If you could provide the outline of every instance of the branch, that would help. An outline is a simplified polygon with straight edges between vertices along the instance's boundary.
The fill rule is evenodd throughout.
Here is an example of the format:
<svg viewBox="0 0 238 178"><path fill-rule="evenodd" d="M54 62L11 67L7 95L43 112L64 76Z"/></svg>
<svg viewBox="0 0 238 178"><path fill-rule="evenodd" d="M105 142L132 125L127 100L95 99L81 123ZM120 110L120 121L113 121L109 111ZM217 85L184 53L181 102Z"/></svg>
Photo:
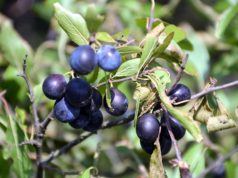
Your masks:
<svg viewBox="0 0 238 178"><path fill-rule="evenodd" d="M52 152L51 153L46 160L42 161L43 166L44 165L50 162L54 159L69 151L72 148L85 140L89 137L96 133L88 132L83 132L79 137L67 144L59 149L56 150ZM109 121L105 121L102 126L99 130L107 129L113 127L121 125L128 123L134 119L134 114L132 114L126 118L120 118L116 120Z"/></svg>
<svg viewBox="0 0 238 178"><path fill-rule="evenodd" d="M236 146L236 147L229 152L229 153L224 156L220 157L206 168L206 169L201 172L201 174L196 178L203 178L210 172L219 165L222 164L231 157L238 152L238 146Z"/></svg>
<svg viewBox="0 0 238 178"><path fill-rule="evenodd" d="M17 75L21 77L26 81L24 82L26 82L30 97L30 100L32 105L32 109L34 120L34 126L37 133L38 135L40 132L39 127L40 129L39 122L39 118L37 112L37 108L35 102L34 94L33 92L33 88L27 75L26 68L27 70L27 64L26 62L27 58L27 54L23 60L23 64L22 68L23 70L22 74Z"/></svg>
<svg viewBox="0 0 238 178"><path fill-rule="evenodd" d="M238 80L235 81L221 85L217 86L211 87L205 90L193 95L192 96L190 100L185 100L180 102L174 103L172 104L177 105L179 105L180 104L189 102L191 100L196 99L203 96L213 92L216 91L229 88L236 86L238 86Z"/></svg>
<svg viewBox="0 0 238 178"><path fill-rule="evenodd" d="M188 58L189 57L187 53L184 58L182 60L182 65L181 63L180 68L178 72L175 80L173 85L171 87L167 92L168 93L175 88L175 87L180 80L182 76L184 70L186 66L188 59Z"/></svg>
<svg viewBox="0 0 238 178"><path fill-rule="evenodd" d="M182 159L181 153L178 147L177 142L172 131L171 126L169 120L169 115L168 111L164 109L164 112L166 120L166 126L168 130L170 137L175 148L175 149L177 160L172 160L171 163L174 164L174 165L179 167L181 177L184 178L192 178L192 177L191 173L189 169L189 165L184 161Z"/></svg>

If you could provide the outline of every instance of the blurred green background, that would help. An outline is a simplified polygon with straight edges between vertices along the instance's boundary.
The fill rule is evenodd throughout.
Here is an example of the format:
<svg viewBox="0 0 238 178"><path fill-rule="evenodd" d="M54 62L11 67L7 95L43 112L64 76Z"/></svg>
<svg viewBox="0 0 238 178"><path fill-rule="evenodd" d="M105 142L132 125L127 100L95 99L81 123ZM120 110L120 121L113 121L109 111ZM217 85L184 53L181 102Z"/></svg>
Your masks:
<svg viewBox="0 0 238 178"><path fill-rule="evenodd" d="M0 0L0 91L6 90L5 97L16 116L15 120L20 128L26 133L26 137L30 137L32 120L25 82L16 75L20 73L24 56L28 53L28 71L36 96L40 117L44 118L50 111L54 103L46 98L41 91L41 84L45 77L52 73L63 73L69 72L68 57L76 45L71 41L58 25L53 15L53 3L60 2L66 9L85 15L87 7L93 2L98 12L105 16L105 21L100 30L113 34L127 29L130 38L139 42L146 35L146 29L140 22L150 14L150 1L146 0L50 0ZM216 78L219 85L238 79L238 0L156 0L155 17L180 27L184 30L190 43L184 44L183 49L189 53L189 60L188 65L193 75L184 75L182 82L187 84L191 89L195 93L203 89L205 82L211 77ZM68 153L53 161L51 165L67 170L77 170L82 171L91 166L95 166L98 170L100 175L105 177L124 178L140 177L143 172L143 167L148 168L149 156L141 150L133 125L129 124L111 129L101 131L74 148ZM238 144L238 129L236 128L215 133L207 134L204 128L204 134L213 144L208 147L194 142L189 134L179 142L184 158L189 162L193 175L197 175L208 165L220 155L228 152ZM11 154L7 155L6 151L12 146L8 142L9 135L8 118L0 102L0 177L18 177L17 172L14 168L14 158ZM75 139L82 131L71 129L68 125L53 121L47 129L43 156ZM231 88L217 93L230 112L233 118L237 122L235 110L238 105L238 88ZM227 178L238 177L238 154L225 162ZM176 156L173 148L163 159L169 177L179 177L178 170L172 168L168 161ZM133 109L132 92L131 83L125 82L118 85L119 89L123 90L131 101L129 109ZM34 150L30 147L27 153L32 165L35 159ZM50 171L46 171L46 177L64 177ZM30 177L35 166L30 167L26 177ZM171 71L172 80L177 73ZM112 119L106 115L104 119ZM94 157L96 152L99 157Z"/></svg>

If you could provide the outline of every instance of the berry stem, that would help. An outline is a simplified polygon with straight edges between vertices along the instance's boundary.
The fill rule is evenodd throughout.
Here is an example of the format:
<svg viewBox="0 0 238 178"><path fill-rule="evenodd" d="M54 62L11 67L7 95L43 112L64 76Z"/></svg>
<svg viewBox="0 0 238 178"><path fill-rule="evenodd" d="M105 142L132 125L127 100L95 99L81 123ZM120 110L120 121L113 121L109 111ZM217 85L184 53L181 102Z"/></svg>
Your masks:
<svg viewBox="0 0 238 178"><path fill-rule="evenodd" d="M177 144L177 142L172 131L171 126L169 120L169 114L167 110L163 108L164 113L166 121L166 126L168 130L170 137L175 148L176 155L177 159L178 162L176 163L179 168L181 177L184 178L192 178L191 172L190 172L188 164L184 161L182 159L181 153Z"/></svg>

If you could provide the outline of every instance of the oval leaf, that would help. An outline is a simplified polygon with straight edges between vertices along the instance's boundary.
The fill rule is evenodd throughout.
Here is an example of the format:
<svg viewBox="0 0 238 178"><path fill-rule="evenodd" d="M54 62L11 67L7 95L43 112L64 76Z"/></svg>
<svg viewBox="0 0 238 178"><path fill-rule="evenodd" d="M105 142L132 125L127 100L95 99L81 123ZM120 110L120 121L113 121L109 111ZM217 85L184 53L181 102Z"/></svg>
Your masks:
<svg viewBox="0 0 238 178"><path fill-rule="evenodd" d="M103 42L112 43L116 43L116 42L111 35L106 32L97 32L96 35L96 39Z"/></svg>
<svg viewBox="0 0 238 178"><path fill-rule="evenodd" d="M125 55L137 53L141 53L142 51L142 49L138 46L125 46L123 47L119 47L118 50L121 55Z"/></svg>
<svg viewBox="0 0 238 178"><path fill-rule="evenodd" d="M63 8L59 3L55 3L54 6L56 20L57 20L59 24L67 34L72 41L79 45L89 44L88 43L89 34L88 29L86 23L84 19L80 14L72 13L69 11Z"/></svg>
<svg viewBox="0 0 238 178"><path fill-rule="evenodd" d="M136 59L129 60L123 63L119 68L114 76L115 77L123 77L132 76L136 74L139 68L140 60L140 58L136 58Z"/></svg>

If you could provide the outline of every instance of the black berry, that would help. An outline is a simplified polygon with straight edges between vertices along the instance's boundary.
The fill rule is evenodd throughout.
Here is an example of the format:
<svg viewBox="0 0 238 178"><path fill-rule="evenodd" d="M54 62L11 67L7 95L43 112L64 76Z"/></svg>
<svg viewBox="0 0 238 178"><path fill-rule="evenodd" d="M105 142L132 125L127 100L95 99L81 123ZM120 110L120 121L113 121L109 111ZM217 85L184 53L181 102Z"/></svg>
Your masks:
<svg viewBox="0 0 238 178"><path fill-rule="evenodd" d="M119 116L123 114L127 111L128 105L128 101L126 97L122 92L115 88L110 88L111 102L111 107L108 106L106 101L106 97L104 97L104 106L107 112L112 115L117 116Z"/></svg>
<svg viewBox="0 0 238 178"><path fill-rule="evenodd" d="M73 128L77 129L86 127L89 123L90 122L90 118L89 115L81 110L81 112L77 118L71 122L69 123Z"/></svg>
<svg viewBox="0 0 238 178"><path fill-rule="evenodd" d="M106 71L112 71L116 69L120 66L122 61L121 58L120 54L116 49L116 48L110 45L104 45L98 50L97 55L98 63L101 68Z"/></svg>
<svg viewBox="0 0 238 178"><path fill-rule="evenodd" d="M145 114L139 118L136 126L136 132L139 138L144 142L150 143L154 143L156 139L158 136L160 124L155 115L148 113L149 114Z"/></svg>
<svg viewBox="0 0 238 178"><path fill-rule="evenodd" d="M87 105L84 107L82 109L89 113L91 112L95 112L95 111L99 110L102 105L102 97L99 91L94 88L92 88L93 91L91 100L88 105Z"/></svg>
<svg viewBox="0 0 238 178"><path fill-rule="evenodd" d="M45 95L50 99L56 100L62 98L65 92L67 83L64 76L59 74L52 74L49 76L44 80L42 88Z"/></svg>
<svg viewBox="0 0 238 178"><path fill-rule="evenodd" d="M103 116L100 110L99 110L95 112L92 112L90 115L90 120L89 122L83 129L90 132L94 132L98 130L101 126L103 122Z"/></svg>
<svg viewBox="0 0 238 178"><path fill-rule="evenodd" d="M81 107L86 105L89 103L92 96L92 89L90 85L84 80L80 78L75 78L71 80L70 80L68 84L67 85L66 89L65 96L67 100L72 106L77 107Z"/></svg>
<svg viewBox="0 0 238 178"><path fill-rule="evenodd" d="M180 102L185 100L189 100L191 98L191 94L190 89L186 86L182 84L177 84L168 94L168 95L170 98L170 100L173 100L175 102ZM181 105L183 105L182 103Z"/></svg>
<svg viewBox="0 0 238 178"><path fill-rule="evenodd" d="M67 102L64 97L63 98L57 101L56 102L54 108L54 115L56 118L57 119L62 122L72 122L74 120L79 116L80 112L79 108L76 108L67 103Z"/></svg>
<svg viewBox="0 0 238 178"><path fill-rule="evenodd" d="M83 74L83 75L86 74L90 73L96 66L97 64L97 60L96 55L94 51L91 47L92 46L87 45L83 45L76 48L71 55L70 59L70 63L71 67L76 73Z"/></svg>
<svg viewBox="0 0 238 178"><path fill-rule="evenodd" d="M166 137L165 137L162 135L161 135L159 140L160 142L160 147L162 156L163 155L167 154L170 150L172 146L172 142L170 138Z"/></svg>
<svg viewBox="0 0 238 178"><path fill-rule="evenodd" d="M161 153L163 155L167 154L170 150L172 146L172 142L170 138L165 137L161 135L160 136L160 140L159 138ZM155 143L151 143L145 142L141 140L140 139L140 143L143 150L149 154L152 154L154 150L157 147L153 144Z"/></svg>
<svg viewBox="0 0 238 178"><path fill-rule="evenodd" d="M169 114L168 120L170 124L171 128L171 129L176 140L178 140L182 138L185 134L186 130L177 120L170 115ZM167 135L168 138L169 136L169 134L167 128L164 126L163 125L161 132L161 134ZM165 117L163 113L163 115L161 121L165 123L166 123Z"/></svg>

